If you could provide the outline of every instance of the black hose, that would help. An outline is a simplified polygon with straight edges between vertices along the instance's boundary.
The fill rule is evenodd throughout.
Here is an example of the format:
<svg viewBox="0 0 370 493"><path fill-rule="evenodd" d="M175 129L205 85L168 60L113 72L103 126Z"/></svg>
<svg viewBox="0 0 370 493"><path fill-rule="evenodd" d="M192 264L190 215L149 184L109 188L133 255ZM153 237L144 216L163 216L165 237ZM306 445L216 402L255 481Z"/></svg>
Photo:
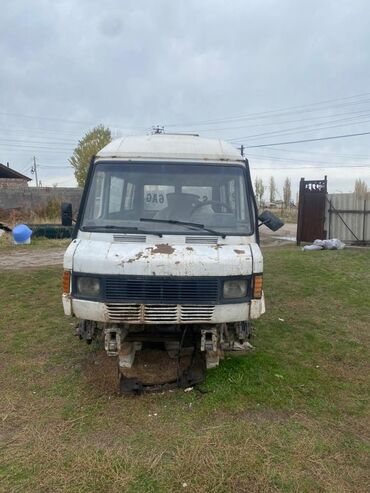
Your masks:
<svg viewBox="0 0 370 493"><path fill-rule="evenodd" d="M1 229L7 232L11 232L13 230L10 228L6 225L2 223L0 223L0 229Z"/></svg>

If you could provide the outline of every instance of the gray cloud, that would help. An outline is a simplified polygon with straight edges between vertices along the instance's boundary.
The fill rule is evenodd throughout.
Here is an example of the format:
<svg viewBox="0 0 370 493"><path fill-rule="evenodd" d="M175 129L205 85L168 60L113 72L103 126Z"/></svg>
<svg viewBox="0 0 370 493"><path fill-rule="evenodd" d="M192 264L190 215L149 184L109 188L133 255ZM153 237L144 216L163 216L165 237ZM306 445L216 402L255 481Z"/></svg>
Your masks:
<svg viewBox="0 0 370 493"><path fill-rule="evenodd" d="M243 1L203 0L156 1L108 0L104 2L66 0L57 2L16 0L6 4L2 11L2 28L0 32L0 113L52 117L59 120L36 119L0 114L0 162L9 161L18 169L26 169L33 155L46 165L63 166L79 137L92 125L102 122L116 128L116 134L145 132L153 124L187 123L265 111L367 92L370 71L368 60L370 6L366 0L349 2L343 0L299 2L288 0ZM293 147L299 151L318 151L367 155L367 137L351 139ZM195 125L182 129L201 130L204 135L231 138L280 129L281 125L252 128L253 120L243 129L222 129L232 124L203 127ZM307 133L298 132L293 136L305 138L370 129L370 124L360 124ZM45 181L68 179L72 171L61 168L41 170ZM290 164L250 158L256 175L262 163L279 167ZM356 170L369 179L369 169ZM332 170L328 181L340 180ZM58 119L81 121L87 124L62 122ZM339 107L327 114L345 112ZM284 157L283 151L275 150L275 156ZM14 144L14 140L22 140L24 146ZM277 173L281 176L289 175L288 171ZM364 103L361 108L370 108L368 104ZM306 169L301 174L310 175Z"/></svg>

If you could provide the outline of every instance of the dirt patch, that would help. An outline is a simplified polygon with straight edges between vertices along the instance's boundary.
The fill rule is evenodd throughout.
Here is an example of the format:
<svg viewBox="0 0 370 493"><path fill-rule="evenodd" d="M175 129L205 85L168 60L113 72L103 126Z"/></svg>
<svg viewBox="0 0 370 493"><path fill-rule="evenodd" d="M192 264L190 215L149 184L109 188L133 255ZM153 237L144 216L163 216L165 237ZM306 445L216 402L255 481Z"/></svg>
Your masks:
<svg viewBox="0 0 370 493"><path fill-rule="evenodd" d="M175 381L177 377L177 369L180 373L190 366L190 356L184 356L179 359L179 368L177 358L170 358L164 350L145 350L145 349L136 353L133 368L123 370L126 377L132 378L132 377L136 378L145 385L159 385Z"/></svg>
<svg viewBox="0 0 370 493"><path fill-rule="evenodd" d="M159 244L152 248L152 247L147 250L150 250L150 255L159 254L165 254L169 255L173 253L174 253L175 250L171 245L167 244Z"/></svg>
<svg viewBox="0 0 370 493"><path fill-rule="evenodd" d="M47 249L43 250L30 250L15 252L0 253L0 270L16 269L20 269L53 265L62 265L65 249Z"/></svg>
<svg viewBox="0 0 370 493"><path fill-rule="evenodd" d="M159 385L175 381L177 377L177 370L181 373L189 367L190 363L190 356L182 356L178 364L177 358L169 358L166 352L161 350L145 350L145 349L136 353L134 367L125 369L124 374L130 378L136 378L145 385ZM104 351L99 351L91 354L87 361L83 365L83 372L88 384L96 389L103 394L110 395L118 395L118 374L117 357L108 357Z"/></svg>

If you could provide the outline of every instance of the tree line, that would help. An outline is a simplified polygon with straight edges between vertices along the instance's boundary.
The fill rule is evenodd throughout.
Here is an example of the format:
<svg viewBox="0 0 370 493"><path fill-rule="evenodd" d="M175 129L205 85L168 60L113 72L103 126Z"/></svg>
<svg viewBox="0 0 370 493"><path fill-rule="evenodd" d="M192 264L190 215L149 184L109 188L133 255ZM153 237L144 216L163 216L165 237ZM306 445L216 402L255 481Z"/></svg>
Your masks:
<svg viewBox="0 0 370 493"><path fill-rule="evenodd" d="M258 204L260 207L263 203L263 199L266 189L268 189L269 195L269 200L270 204L275 203L277 199L277 195L279 194L275 180L272 175L269 179L268 185L265 185L262 178L256 177L255 182L255 192ZM292 203L291 178L287 177L284 182L282 194L282 202L284 207L289 208Z"/></svg>

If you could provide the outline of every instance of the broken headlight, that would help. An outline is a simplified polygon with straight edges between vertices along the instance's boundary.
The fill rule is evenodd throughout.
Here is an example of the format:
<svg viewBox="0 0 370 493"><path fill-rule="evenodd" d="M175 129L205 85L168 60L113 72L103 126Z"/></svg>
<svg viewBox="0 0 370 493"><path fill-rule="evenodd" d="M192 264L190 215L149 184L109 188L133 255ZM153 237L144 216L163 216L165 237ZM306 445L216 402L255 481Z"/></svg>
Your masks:
<svg viewBox="0 0 370 493"><path fill-rule="evenodd" d="M245 280L233 280L229 281L225 281L223 285L223 297L226 298L241 298L246 297L247 293L247 281Z"/></svg>
<svg viewBox="0 0 370 493"><path fill-rule="evenodd" d="M89 296L94 297L100 294L100 281L98 278L85 276L81 277L83 276L77 278L77 293L83 296Z"/></svg>

